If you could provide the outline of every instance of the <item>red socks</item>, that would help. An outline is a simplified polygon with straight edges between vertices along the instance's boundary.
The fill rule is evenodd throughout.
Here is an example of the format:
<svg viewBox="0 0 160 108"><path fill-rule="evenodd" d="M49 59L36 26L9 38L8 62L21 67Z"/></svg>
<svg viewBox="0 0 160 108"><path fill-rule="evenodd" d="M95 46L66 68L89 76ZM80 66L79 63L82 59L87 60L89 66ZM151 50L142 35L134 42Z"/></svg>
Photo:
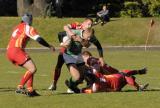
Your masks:
<svg viewBox="0 0 160 108"><path fill-rule="evenodd" d="M33 73L29 71L26 71L26 72L22 78L20 83L21 84L17 86L19 87L23 87L27 82L27 88L30 92L32 90L33 82Z"/></svg>

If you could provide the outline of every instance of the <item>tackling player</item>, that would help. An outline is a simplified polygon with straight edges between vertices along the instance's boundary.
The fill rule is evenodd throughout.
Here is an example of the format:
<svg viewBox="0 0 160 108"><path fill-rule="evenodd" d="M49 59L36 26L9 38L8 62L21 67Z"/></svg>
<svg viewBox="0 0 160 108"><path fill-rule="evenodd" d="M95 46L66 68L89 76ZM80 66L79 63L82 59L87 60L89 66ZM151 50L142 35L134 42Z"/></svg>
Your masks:
<svg viewBox="0 0 160 108"><path fill-rule="evenodd" d="M36 71L37 70L35 65L33 61L25 51L25 47L29 39L32 39L36 41L40 44L46 47L47 47L53 51L55 51L55 48L51 45L49 44L41 37L40 36L36 30L36 29L31 26L32 25L32 21L33 19L31 14L27 13L22 16L22 20L20 24L15 27L12 33L7 49L7 57L13 64L18 65L26 69L27 70L25 74L23 75L21 80L18 86L17 87L16 93L26 94L29 96L36 96L40 95L33 89L33 81L34 75ZM27 91L24 87L25 83L27 87Z"/></svg>
<svg viewBox="0 0 160 108"><path fill-rule="evenodd" d="M149 84L147 84L143 86L136 83L135 78L133 75L140 74L145 74L147 70L144 68L145 69L135 70L127 70L119 71L116 69L107 65L108 66L102 67L99 64L98 58L92 57L91 53L87 51L84 51L83 54L83 58L87 66L89 66L90 69L87 74L86 73L88 79L91 79L89 80L88 80L90 84L88 87L82 90L83 93L88 93L99 92L106 91L104 92L111 91L121 91L121 90L124 86L128 84L129 85L135 87L136 89L141 91L145 89L148 85ZM108 74L110 75L105 75ZM105 69L105 73L104 71Z"/></svg>
<svg viewBox="0 0 160 108"><path fill-rule="evenodd" d="M57 82L59 78L61 73L61 69L64 63L63 54L64 53L66 49L65 47L61 47L60 49L60 53L59 53L57 62L54 72L53 82L52 83L48 89L51 90L56 90ZM74 33L70 30L73 29L79 29L84 30L86 28L91 27L93 22L92 19L88 18L86 18L84 22L82 24L76 23L78 22L70 24L69 24L63 27L68 31L69 31L69 35L72 35L72 38L74 38ZM99 58L100 56L99 60L100 60L102 64L104 64L103 55L103 51L102 47L100 43L94 34L93 32L93 37L92 35L89 41L89 42L94 44L97 48L97 50L99 53ZM66 32L61 32L58 34L58 38L60 43L63 42L63 37L67 35ZM82 40L79 38L77 38L77 41Z"/></svg>

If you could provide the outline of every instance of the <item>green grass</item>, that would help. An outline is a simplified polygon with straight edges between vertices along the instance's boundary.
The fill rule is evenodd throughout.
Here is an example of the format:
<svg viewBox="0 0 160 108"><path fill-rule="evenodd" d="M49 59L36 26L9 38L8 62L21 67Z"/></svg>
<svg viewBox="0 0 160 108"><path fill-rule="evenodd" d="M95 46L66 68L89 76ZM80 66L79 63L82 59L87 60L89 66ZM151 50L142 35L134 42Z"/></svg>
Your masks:
<svg viewBox="0 0 160 108"><path fill-rule="evenodd" d="M95 33L97 37L103 45L144 45L148 31L149 23L151 18L132 18L134 19L128 18L112 18L110 22L102 27L103 26L98 25L94 27L96 32L97 33ZM76 21L81 22L85 19L83 18L64 18L60 19L56 18L45 18L47 19L39 18L35 18L34 21L33 26L38 30L40 35L42 36L48 41L54 45L58 46L59 45L57 37L57 33L61 31L63 31L63 26L69 23L75 22ZM20 18L16 17L0 17L0 47L6 47L13 29L20 21ZM160 19L156 18L154 18L155 22L156 22L154 26L151 31L149 41L149 45L159 45L160 41L160 33L159 29L160 25ZM33 42L32 41L30 45L29 43L29 47L39 47L39 45L37 43Z"/></svg>
<svg viewBox="0 0 160 108"><path fill-rule="evenodd" d="M52 76L51 72L55 65L57 53L44 52L38 53L39 52L32 53L34 52L29 52L30 55L36 63L38 70L35 76L34 86L37 90L42 96L38 97L30 98L23 95L18 95L14 93L16 86L19 82L21 77L24 73L25 70L20 68L13 65L5 58L5 54L1 53L0 56L1 63L0 64L0 108L58 108L107 108L105 107L112 108L159 108L160 104L159 102L160 98L159 94L160 90L155 90L156 88L160 88L160 77L159 70L160 56L160 51L146 51L148 52L140 51L105 51L105 59L107 63L119 69L139 69L145 66L148 67L148 75L137 76L137 82L142 84L146 83L150 83L149 91L143 92L131 92L133 91L128 92L106 93L84 94L75 94L69 95L65 94L67 88L64 83L65 79L69 78L69 74L65 66L63 67L62 74L58 83L57 91L53 93L47 90L46 90L51 82ZM126 86L122 91L133 90L133 88ZM94 56L98 54L94 52Z"/></svg>

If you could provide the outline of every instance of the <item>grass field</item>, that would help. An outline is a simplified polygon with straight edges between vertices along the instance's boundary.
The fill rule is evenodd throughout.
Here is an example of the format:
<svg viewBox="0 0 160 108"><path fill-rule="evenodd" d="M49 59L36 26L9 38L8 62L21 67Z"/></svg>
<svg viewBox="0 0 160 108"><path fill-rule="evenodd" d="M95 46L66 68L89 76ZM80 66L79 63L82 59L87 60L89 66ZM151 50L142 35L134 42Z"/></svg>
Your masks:
<svg viewBox="0 0 160 108"><path fill-rule="evenodd" d="M97 37L103 45L103 46L108 45L144 45L148 31L149 25L151 18L111 18L111 21L103 26L103 27L99 25L95 26L94 25L95 33ZM33 26L38 30L40 35L42 36L48 41L54 45L58 46L59 45L57 37L57 33L61 31L63 31L63 26L69 23L75 22L76 21L81 22L85 19L83 18L64 18L60 19L56 18L45 18L47 19L41 18L35 18L34 21ZM14 27L20 22L20 18L16 17L0 17L0 48L5 48L7 45L9 39L12 32L13 27ZM158 18L152 18L155 20L155 24L152 29L150 35L149 41L148 44L151 45L159 45L160 41L160 29L159 31L160 25L160 19ZM37 43L33 42L30 43L28 47L39 47Z"/></svg>
<svg viewBox="0 0 160 108"><path fill-rule="evenodd" d="M0 108L108 108L159 108L160 104L159 102L160 98L159 94L160 92L160 72L159 74L160 68L160 51L146 51L148 52L140 51L114 51L107 50L105 53L105 59L107 63L119 69L139 69L146 66L148 69L148 74L143 76L137 76L138 82L143 84L148 82L150 85L147 91L143 92L137 92L133 91L133 88L127 86L122 90L126 92L106 93L84 94L65 94L67 89L64 83L64 79L69 78L69 75L67 71L66 66L64 66L62 71L62 75L58 83L57 91L53 92L48 91L47 89L51 82L52 76L52 70L55 65L57 53L43 52L40 53L36 52L30 52L30 55L33 59L37 65L38 71L36 74L35 79L34 85L37 90L42 96L31 98L27 97L23 95L18 95L14 93L16 86L19 82L20 78L24 73L25 70L14 66L5 58L5 54L3 53L0 54L0 77L1 75L0 82ZM94 55L98 54L94 52Z"/></svg>

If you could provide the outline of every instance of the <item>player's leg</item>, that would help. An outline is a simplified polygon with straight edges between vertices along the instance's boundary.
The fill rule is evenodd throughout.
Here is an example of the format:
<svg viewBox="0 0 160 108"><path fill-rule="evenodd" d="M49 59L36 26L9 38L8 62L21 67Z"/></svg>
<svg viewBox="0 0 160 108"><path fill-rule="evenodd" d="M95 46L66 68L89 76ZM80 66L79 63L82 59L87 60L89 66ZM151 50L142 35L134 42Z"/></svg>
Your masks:
<svg viewBox="0 0 160 108"><path fill-rule="evenodd" d="M141 68L143 69L135 70L122 70L122 72L126 73L126 75L130 76L140 74L138 75L146 74L147 73L147 69L145 68Z"/></svg>
<svg viewBox="0 0 160 108"><path fill-rule="evenodd" d="M65 52L66 48L62 47L60 49L60 54L59 52L57 63L55 68L53 72L53 79L52 83L49 87L48 89L51 90L56 90L57 86L57 82L59 78L61 73L61 69L64 63L63 54ZM61 32L58 33L58 37L60 44L63 40L63 37L67 35L65 31Z"/></svg>
<svg viewBox="0 0 160 108"><path fill-rule="evenodd" d="M33 88L33 78L36 71L37 70L35 65L33 61L31 59L27 61L21 66L23 67L27 70L25 74L23 75L19 85L18 84L18 88L23 88L26 83L27 83L27 95L30 96L39 96L39 94L35 92L35 90Z"/></svg>
<svg viewBox="0 0 160 108"><path fill-rule="evenodd" d="M81 81L80 80L80 73L76 65L74 64L69 64L67 65L70 73L71 74L71 78L68 80L66 80L65 84L73 91L76 93L80 93L80 91L77 86L78 86L78 83L79 85Z"/></svg>
<svg viewBox="0 0 160 108"><path fill-rule="evenodd" d="M147 88L149 84L141 85L140 85L134 80L137 79L133 76L128 76L130 77L125 76L125 81L126 79L127 84L135 88L136 90L141 91L142 91Z"/></svg>
<svg viewBox="0 0 160 108"><path fill-rule="evenodd" d="M52 83L48 89L51 90L56 90L57 86L57 82L60 76L62 67L64 63L63 54L59 53L57 63L55 69L53 73L53 78L54 78Z"/></svg>

